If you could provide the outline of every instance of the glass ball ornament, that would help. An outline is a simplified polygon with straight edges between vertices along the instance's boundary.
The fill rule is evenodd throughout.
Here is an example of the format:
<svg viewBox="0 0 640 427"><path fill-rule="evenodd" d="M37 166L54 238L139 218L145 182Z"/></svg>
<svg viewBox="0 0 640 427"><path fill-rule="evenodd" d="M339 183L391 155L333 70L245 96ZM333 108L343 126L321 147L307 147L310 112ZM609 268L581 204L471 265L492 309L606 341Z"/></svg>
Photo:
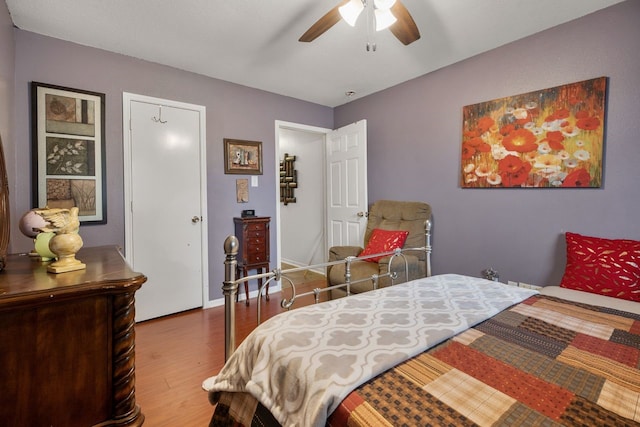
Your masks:
<svg viewBox="0 0 640 427"><path fill-rule="evenodd" d="M19 222L19 229L25 236L30 238L34 238L40 233L39 229L48 225L48 222L44 220L44 218L36 213L32 210L25 213L21 218Z"/></svg>

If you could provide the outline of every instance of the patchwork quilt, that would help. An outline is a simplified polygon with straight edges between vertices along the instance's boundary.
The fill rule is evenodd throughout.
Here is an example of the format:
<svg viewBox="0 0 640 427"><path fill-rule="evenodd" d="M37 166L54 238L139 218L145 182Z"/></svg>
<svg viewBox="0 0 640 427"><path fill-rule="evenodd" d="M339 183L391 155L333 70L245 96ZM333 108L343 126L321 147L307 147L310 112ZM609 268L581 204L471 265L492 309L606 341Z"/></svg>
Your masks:
<svg viewBox="0 0 640 427"><path fill-rule="evenodd" d="M406 283L316 305L301 308L272 317L248 336L234 353L220 373L204 382L203 387L211 393L215 402L219 392L245 393L261 403L280 424L288 426L325 426L328 417L353 388L408 359L481 322L536 293L531 290L508 286L499 283L472 277L449 274L420 279Z"/></svg>
<svg viewBox="0 0 640 427"><path fill-rule="evenodd" d="M516 425L627 426L639 425L640 417L640 316L612 309L571 302L554 297L534 295L522 302L375 377L351 391L329 418L327 426L382 426L449 425L512 426ZM221 393L211 425L250 425L253 421L275 426L276 421L263 406L249 395L234 393Z"/></svg>

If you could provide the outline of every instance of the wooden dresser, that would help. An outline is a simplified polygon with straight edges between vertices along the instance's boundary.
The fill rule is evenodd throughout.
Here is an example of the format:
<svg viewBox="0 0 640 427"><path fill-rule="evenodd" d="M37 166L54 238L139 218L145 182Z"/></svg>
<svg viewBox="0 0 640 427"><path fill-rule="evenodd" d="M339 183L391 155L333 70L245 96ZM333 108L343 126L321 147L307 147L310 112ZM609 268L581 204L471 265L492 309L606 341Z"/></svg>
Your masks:
<svg viewBox="0 0 640 427"><path fill-rule="evenodd" d="M256 269L259 274L269 271L270 253L270 247L269 242L270 234L270 217L244 217L242 218L234 218L235 230L235 235L239 242L239 246L237 260L237 278L248 276L248 270ZM244 281L246 301L246 305L249 305L249 297L248 282ZM268 285L265 290L265 297L268 301ZM258 287L262 287L262 279L258 280Z"/></svg>
<svg viewBox="0 0 640 427"><path fill-rule="evenodd" d="M135 364L134 293L147 280L144 275L131 270L115 246L80 249L76 257L87 265L86 270L55 274L46 272L46 263L32 260L28 255L8 255L5 270L0 273L0 388L2 395L0 402L0 424L10 426L140 426L145 419L135 401Z"/></svg>

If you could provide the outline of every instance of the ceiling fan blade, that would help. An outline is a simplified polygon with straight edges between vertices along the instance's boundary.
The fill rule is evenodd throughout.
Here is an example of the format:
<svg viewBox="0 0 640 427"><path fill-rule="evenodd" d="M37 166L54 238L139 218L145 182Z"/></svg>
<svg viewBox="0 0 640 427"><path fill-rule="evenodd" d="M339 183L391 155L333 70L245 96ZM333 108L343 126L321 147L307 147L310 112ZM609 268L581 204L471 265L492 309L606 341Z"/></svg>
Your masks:
<svg viewBox="0 0 640 427"><path fill-rule="evenodd" d="M299 39L300 42L310 42L314 40L325 32L341 20L341 16L338 9L340 7L348 2L348 0L345 0L335 7L328 12L312 25Z"/></svg>
<svg viewBox="0 0 640 427"><path fill-rule="evenodd" d="M416 24L406 7L398 0L392 7L391 11L397 20L389 29L404 45L408 45L420 38L420 34Z"/></svg>

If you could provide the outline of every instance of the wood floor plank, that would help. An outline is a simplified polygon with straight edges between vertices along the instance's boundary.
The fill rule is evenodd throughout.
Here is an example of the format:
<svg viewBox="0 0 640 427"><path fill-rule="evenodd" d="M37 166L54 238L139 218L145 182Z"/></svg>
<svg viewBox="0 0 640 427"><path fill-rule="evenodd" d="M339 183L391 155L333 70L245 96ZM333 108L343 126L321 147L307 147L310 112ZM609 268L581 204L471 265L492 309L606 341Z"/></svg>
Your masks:
<svg viewBox="0 0 640 427"><path fill-rule="evenodd" d="M155 427L193 426L198 427L207 426L213 413L213 407L208 401L207 393L201 389L202 380L218 373L224 364L224 306L205 309L199 309L138 323L135 328L136 334L136 400L145 416L145 425ZM248 335L255 325L256 319L256 300L252 299L248 308L243 301L236 303L236 327L238 344ZM270 301L262 301L263 320L281 312L280 302L283 297L279 291L270 295ZM313 277L310 282L296 285L299 294L317 287L326 287L325 280ZM305 297L297 307L313 303L313 297ZM291 295L285 290L285 298ZM326 301L326 293L321 299Z"/></svg>

